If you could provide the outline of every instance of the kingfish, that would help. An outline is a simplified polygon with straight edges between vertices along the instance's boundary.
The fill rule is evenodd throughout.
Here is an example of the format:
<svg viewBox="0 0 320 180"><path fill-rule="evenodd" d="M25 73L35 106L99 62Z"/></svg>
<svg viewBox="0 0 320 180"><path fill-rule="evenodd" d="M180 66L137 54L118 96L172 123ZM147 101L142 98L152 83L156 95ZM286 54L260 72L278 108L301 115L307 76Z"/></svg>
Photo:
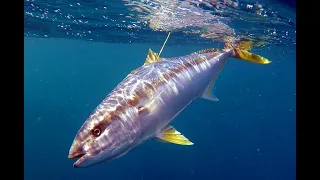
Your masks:
<svg viewBox="0 0 320 180"><path fill-rule="evenodd" d="M223 49L207 49L195 52L185 56L169 58L162 58L156 53L149 49L145 62L142 66L134 70L118 84L96 108L87 119L77 133L70 148L68 158L79 158L73 165L75 167L86 167L118 158L149 139L158 139L159 141L181 145L193 145L193 143L170 124L180 112L196 99L201 98L213 101L219 101L212 91L216 78L222 69L228 57L232 57L259 64L268 64L272 61L258 55L248 52L252 46L252 42L238 41L228 42L227 40Z"/></svg>

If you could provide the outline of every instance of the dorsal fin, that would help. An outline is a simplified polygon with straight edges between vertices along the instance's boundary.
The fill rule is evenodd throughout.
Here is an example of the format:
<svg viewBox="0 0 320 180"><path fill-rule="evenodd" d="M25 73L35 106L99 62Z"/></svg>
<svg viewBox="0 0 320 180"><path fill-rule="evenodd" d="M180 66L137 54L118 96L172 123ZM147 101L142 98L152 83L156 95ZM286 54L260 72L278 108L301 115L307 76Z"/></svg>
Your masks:
<svg viewBox="0 0 320 180"><path fill-rule="evenodd" d="M159 54L158 54L154 52L150 49L149 49L147 57L145 61L144 65L147 64L148 64L160 61L160 55L163 49L166 44L167 41L170 36L171 32L169 32L165 41L162 46L161 50L160 50Z"/></svg>
<svg viewBox="0 0 320 180"><path fill-rule="evenodd" d="M156 62L158 62L160 59L159 55L151 50L150 48L149 50L144 64L148 64Z"/></svg>
<svg viewBox="0 0 320 180"><path fill-rule="evenodd" d="M221 49L210 48L209 49L205 49L201 50L191 53L192 54L200 54L212 52L216 52L220 50Z"/></svg>

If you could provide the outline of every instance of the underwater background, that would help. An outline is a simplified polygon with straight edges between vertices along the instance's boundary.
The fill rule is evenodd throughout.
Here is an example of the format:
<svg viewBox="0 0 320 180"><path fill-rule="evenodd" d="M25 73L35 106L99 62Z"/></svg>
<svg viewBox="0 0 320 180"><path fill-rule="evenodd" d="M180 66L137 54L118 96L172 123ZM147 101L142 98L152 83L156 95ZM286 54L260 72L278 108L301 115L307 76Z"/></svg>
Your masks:
<svg viewBox="0 0 320 180"><path fill-rule="evenodd" d="M120 28L127 29L116 23L107 29L95 28L99 26L77 25L67 30L61 28L62 16L49 17L50 12L54 12L58 9L67 14L82 11L71 9L78 3L85 9L89 7L106 7L100 3L110 3L116 7L113 12L124 11L122 3L128 1L37 1L27 0L25 4L24 71L24 176L25 180L57 180L120 179L143 180L171 179L262 180L296 180L296 61L295 38L295 25L274 24L268 28L277 30L276 42L273 35L265 46L253 48L251 52L265 57L273 62L268 65L258 65L232 58L227 61L215 84L214 93L221 101L215 102L199 99L192 103L176 117L172 124L195 144L191 146L182 146L150 140L118 159L86 168L73 168L74 161L67 158L69 149L75 135L88 116L112 89L132 70L143 64L149 47L158 53L167 34L161 25L162 31L142 27L136 30L115 31ZM186 55L205 48L224 48L222 43L208 39L203 39L196 35L191 35L178 30L173 33L161 55L163 57L172 57ZM265 1L271 7L285 7L283 12L291 11L295 14L294 8L277 1ZM48 14L47 18L36 15L35 9L40 9L46 6L48 13L44 13L46 8L42 9L42 14ZM247 5L256 1L232 1ZM241 23L232 28L241 33ZM72 33L87 32L79 36L69 35ZM93 21L96 14L92 14L88 19ZM280 38L286 34L291 38ZM258 26L256 31L261 33ZM172 24L168 29L172 31ZM68 22L63 20L65 26ZM257 37L263 37L256 33Z"/></svg>

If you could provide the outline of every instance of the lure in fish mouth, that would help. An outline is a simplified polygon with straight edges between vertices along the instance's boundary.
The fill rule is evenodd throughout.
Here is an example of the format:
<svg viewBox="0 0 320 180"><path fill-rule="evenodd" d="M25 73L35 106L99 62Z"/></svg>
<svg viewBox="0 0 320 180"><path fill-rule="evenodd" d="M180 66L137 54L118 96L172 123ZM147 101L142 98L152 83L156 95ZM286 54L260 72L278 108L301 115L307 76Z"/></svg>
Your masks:
<svg viewBox="0 0 320 180"><path fill-rule="evenodd" d="M216 78L223 67L228 57L232 57L259 64L269 64L270 61L258 55L248 52L252 45L252 42L226 42L225 49L205 49L185 56L170 58L161 58L160 55L149 50L145 63L140 67L133 71L121 82L117 86L97 107L83 124L76 135L70 148L68 158L73 159L77 159L73 166L77 168L80 167L86 167L111 160L122 156L135 147L150 139L156 139L162 142L171 143L181 145L194 145L192 142L170 124L179 113L195 99L201 98L213 101L219 101L212 91Z"/></svg>

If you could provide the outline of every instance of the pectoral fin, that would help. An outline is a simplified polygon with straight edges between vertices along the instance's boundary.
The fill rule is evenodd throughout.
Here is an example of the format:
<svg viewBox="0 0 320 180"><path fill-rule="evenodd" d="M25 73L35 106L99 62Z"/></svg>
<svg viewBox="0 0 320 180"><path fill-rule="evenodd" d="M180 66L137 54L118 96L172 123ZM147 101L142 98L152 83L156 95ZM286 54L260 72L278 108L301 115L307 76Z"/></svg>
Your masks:
<svg viewBox="0 0 320 180"><path fill-rule="evenodd" d="M162 141L176 144L183 145L192 145L194 144L190 141L178 131L172 126L168 126L168 127L164 129L161 133L156 136L158 139L158 141Z"/></svg>

